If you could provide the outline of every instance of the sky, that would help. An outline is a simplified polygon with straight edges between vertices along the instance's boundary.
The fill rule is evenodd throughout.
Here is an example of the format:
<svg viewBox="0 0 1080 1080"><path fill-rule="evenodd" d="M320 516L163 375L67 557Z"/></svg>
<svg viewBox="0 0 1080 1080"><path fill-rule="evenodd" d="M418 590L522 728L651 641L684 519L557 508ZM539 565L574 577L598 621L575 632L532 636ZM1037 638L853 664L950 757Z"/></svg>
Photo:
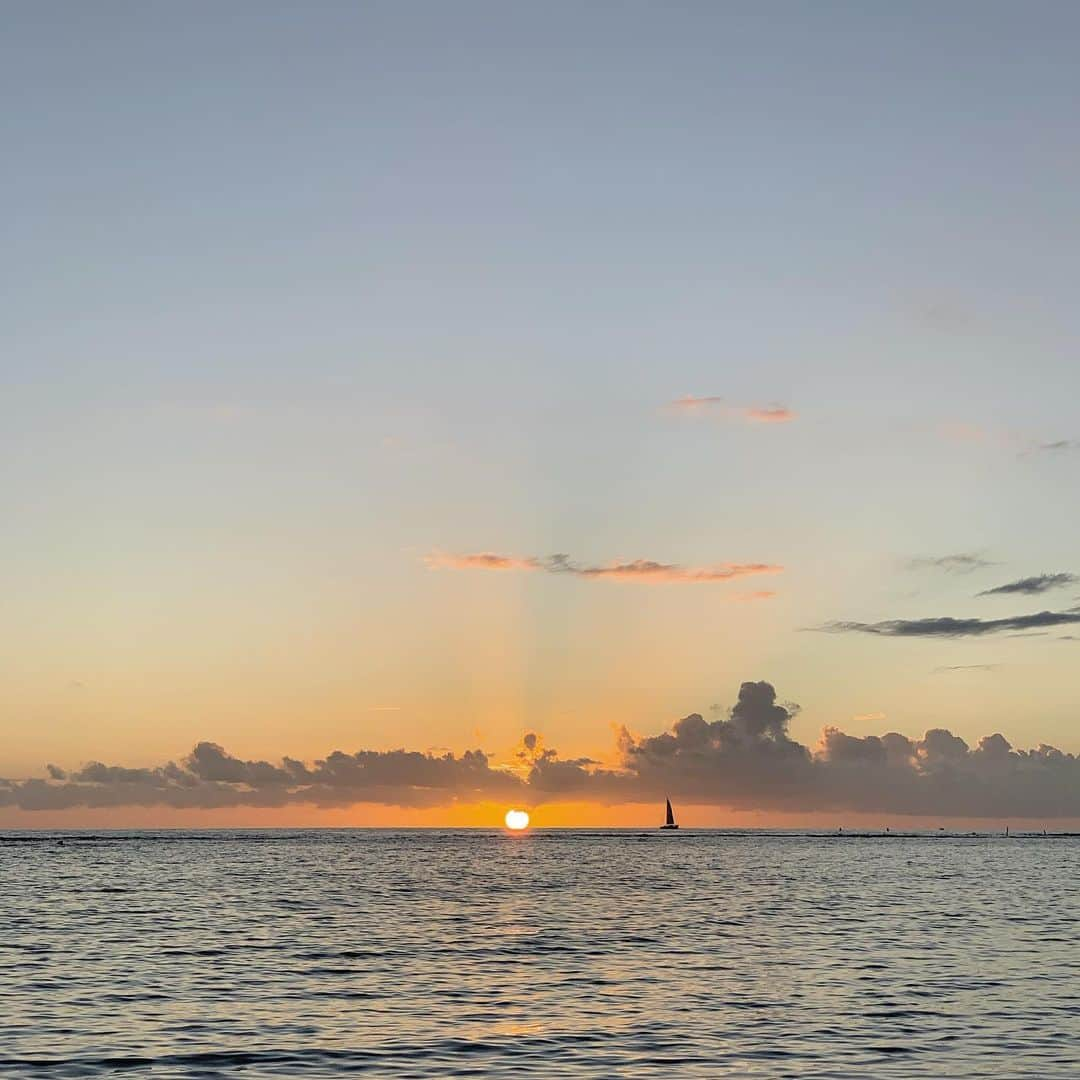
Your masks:
<svg viewBox="0 0 1080 1080"><path fill-rule="evenodd" d="M551 824L650 823L667 788L695 823L1015 817L1079 819L1080 501L1078 173L1076 6L1068 3L400 3L44 3L14 4L0 44L3 259L0 263L0 469L4 595L0 623L0 826L184 824L486 824L515 801ZM783 723L741 724L744 686L770 686Z"/></svg>

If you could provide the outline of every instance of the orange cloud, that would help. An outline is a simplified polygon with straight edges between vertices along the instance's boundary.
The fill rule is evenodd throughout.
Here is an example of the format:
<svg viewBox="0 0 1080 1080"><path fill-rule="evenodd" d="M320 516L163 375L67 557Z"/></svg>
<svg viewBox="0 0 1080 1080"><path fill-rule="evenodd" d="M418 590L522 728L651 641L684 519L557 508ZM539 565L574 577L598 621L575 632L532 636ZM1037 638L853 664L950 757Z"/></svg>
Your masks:
<svg viewBox="0 0 1080 1080"><path fill-rule="evenodd" d="M504 570L537 570L542 568L539 562L532 558L518 558L491 553L452 554L436 551L425 556L424 561L429 568Z"/></svg>
<svg viewBox="0 0 1080 1080"><path fill-rule="evenodd" d="M554 574L568 574L584 578L645 583L707 583L722 582L748 576L781 573L784 567L775 564L726 562L702 566L683 566L644 559L618 560L602 565L579 565L564 554L551 555L543 559L484 553L451 554L436 552L424 558L430 569L539 570ZM773 593L749 594L748 599L764 599Z"/></svg>
<svg viewBox="0 0 1080 1080"><path fill-rule="evenodd" d="M726 407L724 398L717 396L703 396L686 395L670 402L669 407L678 410L690 412L703 411L711 408Z"/></svg>
<svg viewBox="0 0 1080 1080"><path fill-rule="evenodd" d="M726 417L737 417L752 423L785 423L794 420L797 414L792 410L784 406L776 404L765 406L743 406L728 404L721 396L703 396L685 395L668 403L668 408L680 413L696 414L710 412Z"/></svg>
<svg viewBox="0 0 1080 1080"><path fill-rule="evenodd" d="M605 566L576 568L569 571L587 577L606 578L644 582L664 583L679 582L718 582L751 575L780 573L783 568L776 565L758 563L748 564L724 563L698 567L686 567L670 564L664 564L649 560L638 559L628 562L614 562Z"/></svg>
<svg viewBox="0 0 1080 1080"><path fill-rule="evenodd" d="M795 412L783 406L771 406L766 408L754 407L745 408L741 411L748 421L760 423L785 423L794 420L796 416Z"/></svg>

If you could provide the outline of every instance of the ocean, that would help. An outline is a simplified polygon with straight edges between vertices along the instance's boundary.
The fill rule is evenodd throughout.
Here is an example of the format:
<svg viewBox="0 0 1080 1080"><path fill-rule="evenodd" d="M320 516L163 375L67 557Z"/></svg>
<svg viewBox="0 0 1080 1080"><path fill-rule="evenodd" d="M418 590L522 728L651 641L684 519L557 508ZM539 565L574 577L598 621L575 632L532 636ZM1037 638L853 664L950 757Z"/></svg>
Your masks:
<svg viewBox="0 0 1080 1080"><path fill-rule="evenodd" d="M0 833L0 1075L21 1077L333 1077L364 1073L380 1077L1080 1077L1080 837L836 835L682 830L677 832L533 830L520 835L466 830Z"/></svg>

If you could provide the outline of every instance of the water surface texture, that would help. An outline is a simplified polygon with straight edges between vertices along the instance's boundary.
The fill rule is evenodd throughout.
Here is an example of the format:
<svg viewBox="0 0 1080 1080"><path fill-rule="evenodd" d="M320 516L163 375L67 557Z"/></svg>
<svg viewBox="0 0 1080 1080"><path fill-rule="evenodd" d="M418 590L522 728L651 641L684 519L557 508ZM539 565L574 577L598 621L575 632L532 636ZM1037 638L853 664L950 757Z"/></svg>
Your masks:
<svg viewBox="0 0 1080 1080"><path fill-rule="evenodd" d="M844 837L755 833L376 831L331 832L6 834L0 840L0 1076L325 1077L362 1073L388 1077L498 1076L693 1077L1080 1077L1080 952L1076 938L1080 839L1057 837Z"/></svg>

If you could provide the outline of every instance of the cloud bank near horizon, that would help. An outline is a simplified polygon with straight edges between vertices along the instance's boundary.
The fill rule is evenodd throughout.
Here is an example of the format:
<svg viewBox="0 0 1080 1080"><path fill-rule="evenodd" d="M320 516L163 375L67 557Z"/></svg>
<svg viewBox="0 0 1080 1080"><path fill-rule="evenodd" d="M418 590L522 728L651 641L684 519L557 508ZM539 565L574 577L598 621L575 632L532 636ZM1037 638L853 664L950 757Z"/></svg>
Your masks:
<svg viewBox="0 0 1080 1080"><path fill-rule="evenodd" d="M746 810L797 812L876 812L900 815L981 818L1080 818L1080 758L1044 744L1030 750L1015 750L1001 734L987 735L973 748L944 728L932 728L917 740L895 732L857 737L829 725L813 748L790 738L789 725L799 706L779 702L771 683L743 682L735 706L712 721L691 713L657 736L637 736L622 727L617 736L618 765L609 769L588 758L562 758L534 732L527 733L510 763L499 766L482 750L438 754L404 750L335 752L310 764L285 756L277 763L236 758L214 742L199 742L184 760L150 768L131 768L92 762L72 772L49 764L48 779L0 780L0 806L29 811L83 808L165 806L175 808L270 807L303 804L330 808L370 803L419 808L498 800L534 806L552 802L641 803L671 798L686 803Z"/></svg>
<svg viewBox="0 0 1080 1080"><path fill-rule="evenodd" d="M777 564L724 562L703 566L686 566L662 563L647 559L617 560L601 565L579 564L565 554L556 554L541 558L530 556L524 557L485 552L459 554L436 551L425 556L425 564L432 569L461 569L503 571L532 571L575 576L587 579L650 583L716 583L749 576L783 573L783 567ZM772 593L758 593L755 598L771 597Z"/></svg>

